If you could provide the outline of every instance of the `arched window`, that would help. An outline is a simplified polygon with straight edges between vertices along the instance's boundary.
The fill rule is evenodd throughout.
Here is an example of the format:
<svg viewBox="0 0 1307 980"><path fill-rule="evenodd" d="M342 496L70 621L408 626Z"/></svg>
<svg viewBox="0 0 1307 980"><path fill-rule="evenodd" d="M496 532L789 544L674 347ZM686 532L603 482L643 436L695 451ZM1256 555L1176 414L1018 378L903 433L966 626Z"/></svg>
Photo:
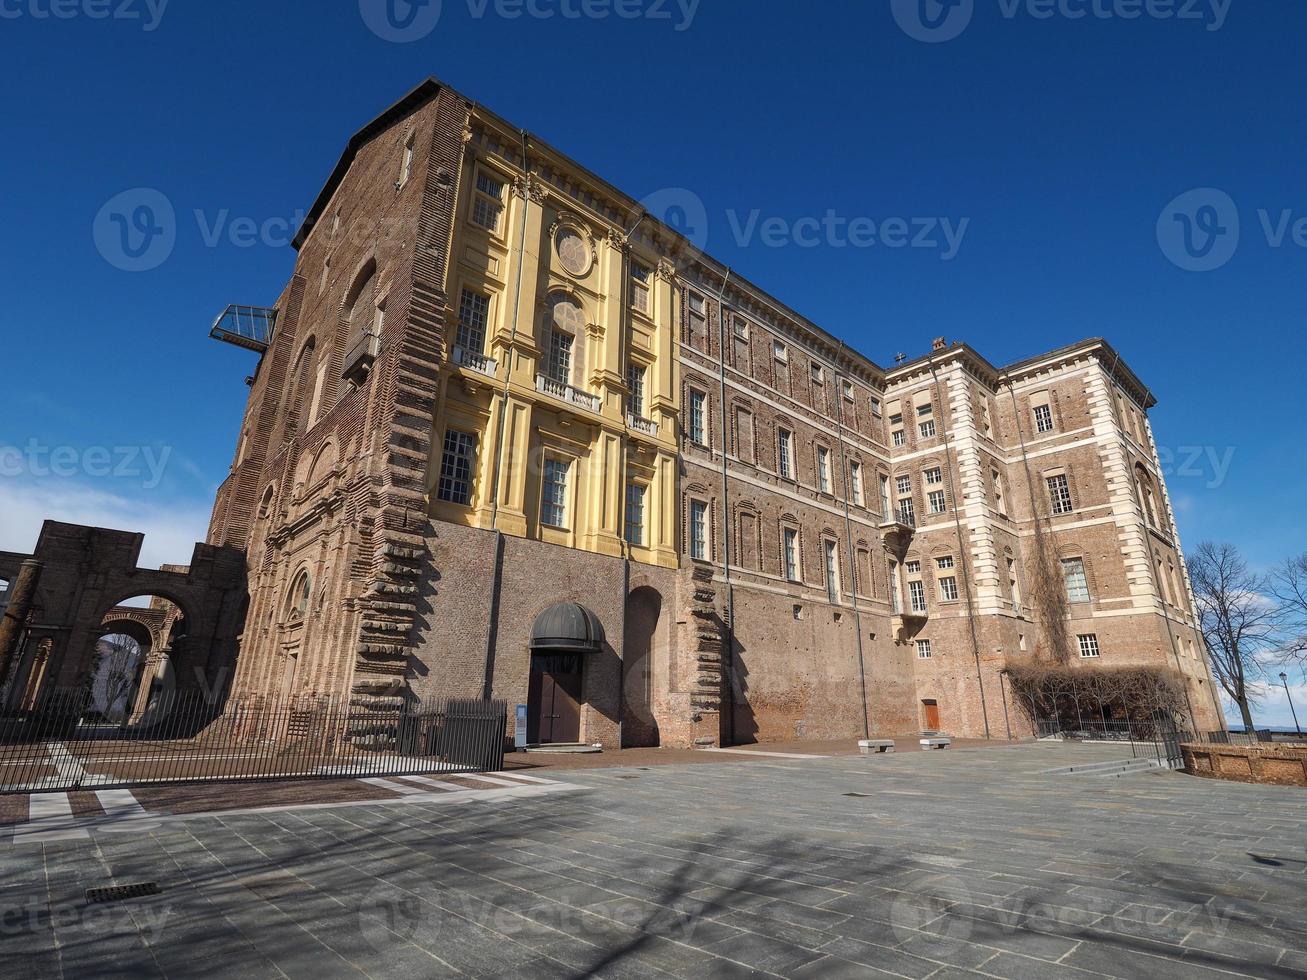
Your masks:
<svg viewBox="0 0 1307 980"><path fill-rule="evenodd" d="M314 366L316 350L316 340L311 336L302 347L293 374L293 386L289 405L290 411L296 413L297 423L297 432L303 432L312 424L311 415L314 407L310 399L311 379Z"/></svg>
<svg viewBox="0 0 1307 980"><path fill-rule="evenodd" d="M1139 492L1140 504L1148 524L1153 527L1159 527L1156 502L1153 485L1151 479L1141 465L1136 464L1136 480Z"/></svg>
<svg viewBox="0 0 1307 980"><path fill-rule="evenodd" d="M284 619L286 623L302 622L310 606L312 584L310 575L307 569L303 569L295 576L287 596Z"/></svg>
<svg viewBox="0 0 1307 980"><path fill-rule="evenodd" d="M557 293L550 297L549 306L550 310L545 341L545 374L558 384L575 384L573 378L577 376L577 366L583 360L582 353L585 335L585 318L581 306L567 294Z"/></svg>
<svg viewBox="0 0 1307 980"><path fill-rule="evenodd" d="M374 260L369 260L360 272L347 300L346 316L347 320L345 354L341 372L342 378L353 386L341 384L337 392L338 401L350 391L366 383L373 364L380 350L380 337L384 312L379 302L377 269Z"/></svg>

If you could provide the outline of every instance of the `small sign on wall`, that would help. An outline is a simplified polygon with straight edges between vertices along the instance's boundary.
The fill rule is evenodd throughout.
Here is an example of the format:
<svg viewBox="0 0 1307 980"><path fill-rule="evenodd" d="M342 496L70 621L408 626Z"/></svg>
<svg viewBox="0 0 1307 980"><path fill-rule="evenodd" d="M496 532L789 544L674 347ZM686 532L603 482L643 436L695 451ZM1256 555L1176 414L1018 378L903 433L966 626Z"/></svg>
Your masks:
<svg viewBox="0 0 1307 980"><path fill-rule="evenodd" d="M528 710L527 705L520 704L516 706L515 717L515 749L520 750L524 749L527 744L527 724Z"/></svg>

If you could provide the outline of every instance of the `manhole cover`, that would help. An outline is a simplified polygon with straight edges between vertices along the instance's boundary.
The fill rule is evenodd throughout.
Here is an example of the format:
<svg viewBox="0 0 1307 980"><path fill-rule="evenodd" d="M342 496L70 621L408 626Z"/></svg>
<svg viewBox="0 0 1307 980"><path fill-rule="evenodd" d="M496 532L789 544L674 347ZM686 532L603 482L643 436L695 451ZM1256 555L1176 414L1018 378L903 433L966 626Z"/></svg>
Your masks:
<svg viewBox="0 0 1307 980"><path fill-rule="evenodd" d="M86 890L86 900L95 903L103 903L120 901L156 895L160 893L160 889L156 882L146 882L137 884L91 888Z"/></svg>

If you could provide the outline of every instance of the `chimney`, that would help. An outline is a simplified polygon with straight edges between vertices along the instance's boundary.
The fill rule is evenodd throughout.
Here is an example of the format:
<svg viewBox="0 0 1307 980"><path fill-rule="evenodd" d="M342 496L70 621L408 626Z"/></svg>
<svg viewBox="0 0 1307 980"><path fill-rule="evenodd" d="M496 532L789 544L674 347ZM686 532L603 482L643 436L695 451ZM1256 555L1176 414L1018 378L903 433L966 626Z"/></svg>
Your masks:
<svg viewBox="0 0 1307 980"><path fill-rule="evenodd" d="M937 352L943 350L947 347L947 342L945 338L941 336L934 339L932 347L932 352Z"/></svg>

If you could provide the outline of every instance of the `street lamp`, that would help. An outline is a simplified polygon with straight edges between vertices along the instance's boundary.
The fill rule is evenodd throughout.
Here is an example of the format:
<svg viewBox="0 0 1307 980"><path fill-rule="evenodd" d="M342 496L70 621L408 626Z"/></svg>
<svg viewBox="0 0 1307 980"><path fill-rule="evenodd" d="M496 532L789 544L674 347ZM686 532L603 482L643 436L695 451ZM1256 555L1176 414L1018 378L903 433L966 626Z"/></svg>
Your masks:
<svg viewBox="0 0 1307 980"><path fill-rule="evenodd" d="M1299 724L1287 683L1287 673L1281 672L1279 676L1285 689L1287 698L1294 721L1296 730L1299 737L1302 737L1302 730Z"/></svg>

